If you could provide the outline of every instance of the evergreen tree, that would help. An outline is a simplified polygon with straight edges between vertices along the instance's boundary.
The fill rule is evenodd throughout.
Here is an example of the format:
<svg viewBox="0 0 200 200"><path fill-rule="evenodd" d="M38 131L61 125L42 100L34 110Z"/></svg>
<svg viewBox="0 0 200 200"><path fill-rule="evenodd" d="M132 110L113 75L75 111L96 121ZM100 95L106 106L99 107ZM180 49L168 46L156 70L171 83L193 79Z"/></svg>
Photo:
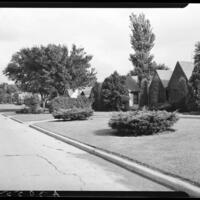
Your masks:
<svg viewBox="0 0 200 200"><path fill-rule="evenodd" d="M101 95L103 105L103 109L107 111L113 111L126 110L128 109L129 97L129 93L127 88L125 84L126 76L120 76L115 70L115 72L105 79L103 83L102 82Z"/></svg>
<svg viewBox="0 0 200 200"><path fill-rule="evenodd" d="M189 81L192 87L193 93L195 100L196 103L198 107L199 110L200 108L200 42L198 42L195 44L195 48L194 63L194 69L191 77Z"/></svg>
<svg viewBox="0 0 200 200"><path fill-rule="evenodd" d="M91 99L93 103L92 102L92 107L95 111L99 111L102 110L101 94L101 89L102 83L96 82L93 87L91 91L90 98Z"/></svg>

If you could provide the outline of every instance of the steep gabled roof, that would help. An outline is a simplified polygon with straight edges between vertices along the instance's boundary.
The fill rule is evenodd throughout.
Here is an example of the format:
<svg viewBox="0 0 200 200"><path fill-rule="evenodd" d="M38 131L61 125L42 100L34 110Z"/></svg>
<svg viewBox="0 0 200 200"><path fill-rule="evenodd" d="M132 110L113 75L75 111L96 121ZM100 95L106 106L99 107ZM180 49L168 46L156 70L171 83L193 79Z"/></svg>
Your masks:
<svg viewBox="0 0 200 200"><path fill-rule="evenodd" d="M173 72L170 70L156 70L157 73L162 83L164 88L166 88L168 85L170 79Z"/></svg>
<svg viewBox="0 0 200 200"><path fill-rule="evenodd" d="M184 61L178 61L178 62L180 65L188 80L189 80L192 74L194 68L194 64L192 62Z"/></svg>
<svg viewBox="0 0 200 200"><path fill-rule="evenodd" d="M136 76L132 76L128 75L126 79L126 85L128 89L129 90L135 92L140 91L139 87L136 80L137 80L137 77Z"/></svg>

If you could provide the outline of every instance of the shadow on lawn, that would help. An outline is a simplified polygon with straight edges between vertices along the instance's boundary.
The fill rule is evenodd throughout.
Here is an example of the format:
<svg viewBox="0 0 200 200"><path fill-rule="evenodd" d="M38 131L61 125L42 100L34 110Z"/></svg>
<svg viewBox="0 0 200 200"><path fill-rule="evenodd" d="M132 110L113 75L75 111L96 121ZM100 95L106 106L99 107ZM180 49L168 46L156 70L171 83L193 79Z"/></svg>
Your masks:
<svg viewBox="0 0 200 200"><path fill-rule="evenodd" d="M126 133L128 132L119 131L111 129L100 129L102 130L98 130L94 132L95 135L100 136L108 136L123 137L136 137L136 136Z"/></svg>
<svg viewBox="0 0 200 200"><path fill-rule="evenodd" d="M51 121L49 122L73 122L84 121L88 121L86 119L72 120L68 120L58 119L54 119Z"/></svg>
<svg viewBox="0 0 200 200"><path fill-rule="evenodd" d="M100 129L102 130L98 130L94 132L95 135L100 136L108 136L123 137L137 137L152 136L152 135L135 135L127 133L128 132L119 131L111 129ZM172 132L175 132L176 130L172 128L168 128L167 130L163 132L155 133L154 135L157 135L168 134Z"/></svg>

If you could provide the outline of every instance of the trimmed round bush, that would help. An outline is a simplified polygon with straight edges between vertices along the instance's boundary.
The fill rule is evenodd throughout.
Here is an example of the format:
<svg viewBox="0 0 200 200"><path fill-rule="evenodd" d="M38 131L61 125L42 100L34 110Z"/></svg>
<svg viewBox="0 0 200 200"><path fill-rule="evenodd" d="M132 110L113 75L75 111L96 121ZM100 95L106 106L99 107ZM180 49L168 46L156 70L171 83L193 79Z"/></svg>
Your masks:
<svg viewBox="0 0 200 200"><path fill-rule="evenodd" d="M70 120L81 120L88 119L92 114L93 116L93 111L91 107L91 103L92 103L89 99L84 96L80 96L77 98L64 97L60 96L61 97L56 97L56 98L52 100L50 108L51 108L52 115L57 119Z"/></svg>
<svg viewBox="0 0 200 200"><path fill-rule="evenodd" d="M158 111L137 110L139 111L137 111L121 112L113 115L110 120L109 122L109 126L114 129L118 130L121 133L137 136L144 135L151 135L156 133L165 131L166 130L172 126L178 119L176 112Z"/></svg>
<svg viewBox="0 0 200 200"><path fill-rule="evenodd" d="M54 110L65 109L71 109L75 107L78 108L84 108L91 107L92 102L87 98L83 96L80 96L76 98L72 98L64 96L60 96L55 98L50 102L49 109L49 111L52 112L56 111Z"/></svg>
<svg viewBox="0 0 200 200"><path fill-rule="evenodd" d="M90 108L73 108L69 109L60 109L53 112L53 114L54 118L59 119L61 119L65 121L74 120L83 120L88 119L88 117L92 116L93 112L94 111Z"/></svg>

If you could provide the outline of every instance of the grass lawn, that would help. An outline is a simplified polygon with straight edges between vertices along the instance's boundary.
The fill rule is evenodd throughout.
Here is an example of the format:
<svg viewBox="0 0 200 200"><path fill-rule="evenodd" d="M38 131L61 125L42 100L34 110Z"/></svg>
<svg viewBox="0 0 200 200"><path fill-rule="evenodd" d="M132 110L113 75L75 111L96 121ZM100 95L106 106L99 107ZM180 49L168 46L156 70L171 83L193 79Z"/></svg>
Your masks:
<svg viewBox="0 0 200 200"><path fill-rule="evenodd" d="M124 156L165 172L171 174L181 177L200 184L200 169L199 171L200 163L200 119L193 119L181 118L173 127L174 131L165 132L157 135L151 136L130 137L126 136L117 136L115 131L108 126L109 117L112 113L95 113L95 115L88 120L84 121L57 121L36 123L36 125L59 134L75 139L84 143L117 153Z"/></svg>
<svg viewBox="0 0 200 200"><path fill-rule="evenodd" d="M16 112L14 111L7 111L2 113L6 116L11 116L16 115Z"/></svg>
<svg viewBox="0 0 200 200"><path fill-rule="evenodd" d="M53 114L45 114L47 113L43 114L17 114L14 112L8 112L4 113L5 115L10 116L15 115L13 116L16 120L17 119L23 122L35 121L50 120L55 118L51 115ZM95 118L102 118L102 116L104 116L108 117L112 114L110 113L103 113L99 112L94 114Z"/></svg>
<svg viewBox="0 0 200 200"><path fill-rule="evenodd" d="M0 112L14 112L14 111L22 109L24 106L22 105L6 104L0 104Z"/></svg>
<svg viewBox="0 0 200 200"><path fill-rule="evenodd" d="M23 122L36 121L49 120L54 119L52 115L53 114L16 114L13 116L16 120L17 119Z"/></svg>

